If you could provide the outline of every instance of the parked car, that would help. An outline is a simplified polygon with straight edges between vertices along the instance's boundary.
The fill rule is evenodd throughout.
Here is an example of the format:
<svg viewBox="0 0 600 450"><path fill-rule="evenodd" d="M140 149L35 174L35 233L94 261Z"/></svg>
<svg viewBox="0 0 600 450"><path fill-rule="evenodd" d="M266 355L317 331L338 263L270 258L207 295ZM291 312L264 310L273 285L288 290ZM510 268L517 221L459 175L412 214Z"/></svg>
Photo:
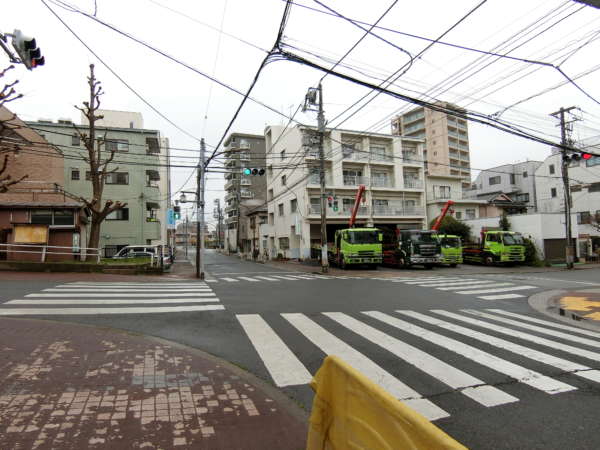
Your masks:
<svg viewBox="0 0 600 450"><path fill-rule="evenodd" d="M153 259L158 257L161 253L162 245L131 245L123 248L115 255L114 254L113 259L123 259L143 257L148 257ZM169 254L163 251L163 267L167 268L171 266L172 262L172 259ZM160 261L158 261L159 265Z"/></svg>

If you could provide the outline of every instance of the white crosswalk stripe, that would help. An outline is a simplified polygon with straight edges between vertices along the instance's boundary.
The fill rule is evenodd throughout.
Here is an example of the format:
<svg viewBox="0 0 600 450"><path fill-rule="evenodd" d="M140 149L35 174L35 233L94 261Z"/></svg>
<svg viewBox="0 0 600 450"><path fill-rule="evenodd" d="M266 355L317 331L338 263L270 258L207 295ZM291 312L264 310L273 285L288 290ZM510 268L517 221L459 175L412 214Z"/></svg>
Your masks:
<svg viewBox="0 0 600 450"><path fill-rule="evenodd" d="M491 301L496 300L507 300L511 299L524 298L525 295L513 292L534 289L537 286L517 285L512 282L504 282L497 280L491 280L472 278L452 277L447 276L443 277L428 277L391 279L392 282L397 282L412 286L435 289L441 291L446 291L461 295L476 295L479 299Z"/></svg>
<svg viewBox="0 0 600 450"><path fill-rule="evenodd" d="M476 369L484 367L544 394L553 396L577 390L577 379L600 384L600 371L581 362L582 358L600 361L600 354L581 346L600 348L600 334L554 322L516 314L496 308L483 310L433 310L422 312L399 310L394 312L366 311L353 313L341 312L324 312L319 314L281 313L287 324L278 320L275 329L268 323L273 314L241 314L236 316L250 341L276 385L282 387L308 384L312 378L307 366L314 367L315 347L327 355L335 354L396 397L432 421L450 414L435 403L438 394L463 395L473 401L469 408L495 407L500 405L527 401L530 396L516 396L510 384L496 377L486 380L492 374ZM422 375L406 370L401 364L409 364ZM440 389L440 383L448 387L451 391ZM417 375L419 390L413 385ZM536 363L534 371L527 362ZM457 356L448 359L448 351ZM546 351L538 350L539 346L547 347ZM420 393L421 389L428 392L427 396ZM298 332L305 340L298 340ZM495 355L502 350L502 358ZM475 368L478 376L471 374ZM497 325L498 320L506 325ZM548 338L538 336L545 333Z"/></svg>
<svg viewBox="0 0 600 450"><path fill-rule="evenodd" d="M171 282L142 284L136 283L78 282L65 284L25 295L23 299L12 299L0 305L0 316L35 315L88 315L173 313L207 311L221 311L225 309L210 287L205 282L185 282L177 283Z"/></svg>

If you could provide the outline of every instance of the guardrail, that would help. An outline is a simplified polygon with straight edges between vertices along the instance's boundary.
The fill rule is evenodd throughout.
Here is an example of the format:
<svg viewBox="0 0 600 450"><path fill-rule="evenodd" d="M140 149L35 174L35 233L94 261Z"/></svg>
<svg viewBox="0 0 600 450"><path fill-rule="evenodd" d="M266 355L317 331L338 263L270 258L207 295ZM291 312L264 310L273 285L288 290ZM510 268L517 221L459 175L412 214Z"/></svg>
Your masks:
<svg viewBox="0 0 600 450"><path fill-rule="evenodd" d="M95 248L85 248L83 254L80 247L53 246L41 244L0 244L0 253L17 253L40 254L41 258L41 262L46 262L46 255L66 255L92 256L96 256L99 264L101 257L101 249ZM48 251L48 249L69 249L72 251L66 252ZM38 249L38 251L12 249L15 248L22 248L22 247ZM91 250L94 253L90 253Z"/></svg>

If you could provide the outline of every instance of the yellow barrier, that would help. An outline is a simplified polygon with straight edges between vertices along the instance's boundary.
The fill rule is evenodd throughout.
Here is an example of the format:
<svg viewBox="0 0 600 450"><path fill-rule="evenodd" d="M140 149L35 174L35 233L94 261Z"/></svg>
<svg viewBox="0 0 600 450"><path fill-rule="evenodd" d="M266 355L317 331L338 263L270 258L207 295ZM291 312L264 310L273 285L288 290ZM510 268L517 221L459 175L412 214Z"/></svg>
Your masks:
<svg viewBox="0 0 600 450"><path fill-rule="evenodd" d="M309 426L307 450L360 449L387 449L391 450L408 449L467 449L450 437L418 413L408 407L336 356L328 356L311 382L315 395Z"/></svg>

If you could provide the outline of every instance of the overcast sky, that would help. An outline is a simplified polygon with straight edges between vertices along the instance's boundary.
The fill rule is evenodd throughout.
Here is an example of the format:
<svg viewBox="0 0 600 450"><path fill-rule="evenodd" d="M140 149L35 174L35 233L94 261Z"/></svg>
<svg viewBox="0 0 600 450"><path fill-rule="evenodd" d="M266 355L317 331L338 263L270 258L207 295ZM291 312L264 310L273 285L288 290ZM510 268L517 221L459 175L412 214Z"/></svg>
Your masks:
<svg viewBox="0 0 600 450"><path fill-rule="evenodd" d="M600 134L600 59L600 10L563 0L488 0L444 37L444 42L557 65L571 78L576 78L576 82L594 101L568 82L558 71L550 67L489 56L436 44L416 58L429 42L383 30L373 30L387 42L369 35L347 56L337 70L376 85L412 60L411 66L391 89L413 97L450 101L477 112L492 114L534 95L546 92L505 111L500 117L536 135L556 141L560 135L556 120L548 115L562 107L578 106L581 120L573 125L576 140ZM285 5L283 0L184 1L180 0L72 0L70 4L107 22L238 91L246 92L267 50L273 47ZM175 128L141 101L71 34L40 0L20 0L6 5L0 18L0 32L18 30L35 37L46 58L46 65L30 72L20 65L11 75L19 79L19 90L26 96L10 106L24 120L70 118L79 123L79 113L72 107L87 98L86 79L89 63L94 63L105 92L102 108L143 112L146 128L157 129L170 140L172 148L198 149L198 141ZM204 137L210 149L217 144L240 101L241 96L81 15L61 8L52 0L46 2L94 52L147 101L178 126L196 138ZM322 65L331 66L365 33L347 21L293 5L284 33L284 42L300 50L292 50ZM424 0L398 1L378 25L397 31L436 39L478 5L482 0ZM304 98L307 87L316 86L322 72L281 59L267 64L251 96L289 117ZM479 169L528 159L541 160L550 152L547 146L505 134L482 125L469 124L472 169ZM389 133L389 118L396 112L409 110L411 105L382 94L341 125L345 128ZM329 75L323 82L326 115L332 126L338 126L345 116L332 120L370 90ZM262 135L265 125L285 123L287 119L249 100L231 130ZM374 23L394 1L322 0L327 5L351 19ZM210 213L214 198L223 198L223 174L209 174L206 212ZM192 171L176 167L172 171L172 191L180 189ZM174 164L193 165L191 151L173 150ZM315 124L315 114L297 114L296 119L303 123ZM315 0L298 0L300 4L324 10ZM193 179L184 188L193 189Z"/></svg>

